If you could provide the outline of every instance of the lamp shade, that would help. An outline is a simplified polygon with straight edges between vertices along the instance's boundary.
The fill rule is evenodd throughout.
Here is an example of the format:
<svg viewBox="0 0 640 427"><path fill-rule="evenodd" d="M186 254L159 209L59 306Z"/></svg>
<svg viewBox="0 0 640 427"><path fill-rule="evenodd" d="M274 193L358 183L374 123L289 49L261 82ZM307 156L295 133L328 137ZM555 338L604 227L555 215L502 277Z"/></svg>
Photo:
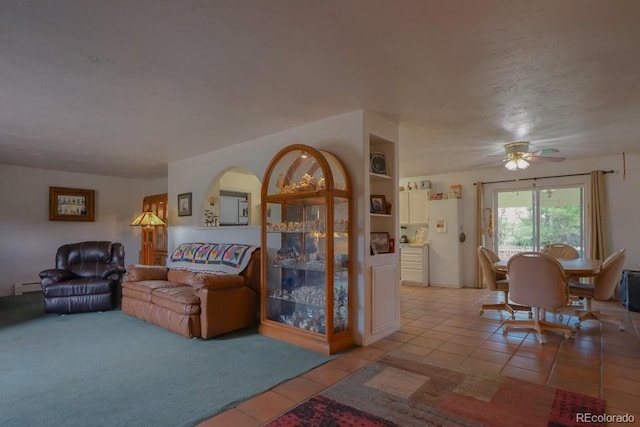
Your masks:
<svg viewBox="0 0 640 427"><path fill-rule="evenodd" d="M154 213L150 211L145 211L136 218L130 225L133 226L157 226L166 225L166 223Z"/></svg>

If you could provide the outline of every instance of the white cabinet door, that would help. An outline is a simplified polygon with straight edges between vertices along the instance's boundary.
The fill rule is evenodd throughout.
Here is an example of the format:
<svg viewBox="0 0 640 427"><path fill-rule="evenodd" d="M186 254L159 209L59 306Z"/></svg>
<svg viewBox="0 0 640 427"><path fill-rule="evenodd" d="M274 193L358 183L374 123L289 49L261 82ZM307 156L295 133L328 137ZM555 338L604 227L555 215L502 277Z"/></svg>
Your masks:
<svg viewBox="0 0 640 427"><path fill-rule="evenodd" d="M428 207L430 194L430 190L414 190L409 192L409 222L412 224L427 224L429 219L428 212Z"/></svg>
<svg viewBox="0 0 640 427"><path fill-rule="evenodd" d="M372 266L372 285L371 300L372 306L371 333L376 334L388 328L398 329L400 316L399 309L399 294L397 265L387 265L385 266Z"/></svg>
<svg viewBox="0 0 640 427"><path fill-rule="evenodd" d="M399 194L399 224L409 224L409 191L400 191Z"/></svg>

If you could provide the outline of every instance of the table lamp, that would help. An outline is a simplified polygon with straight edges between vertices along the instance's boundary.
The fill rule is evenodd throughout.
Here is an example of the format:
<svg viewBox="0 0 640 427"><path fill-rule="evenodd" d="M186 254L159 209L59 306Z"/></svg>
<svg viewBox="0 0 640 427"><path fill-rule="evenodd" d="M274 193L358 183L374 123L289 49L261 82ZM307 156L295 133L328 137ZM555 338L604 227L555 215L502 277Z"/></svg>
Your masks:
<svg viewBox="0 0 640 427"><path fill-rule="evenodd" d="M145 211L137 217L130 225L133 226L142 226L143 228L142 260L142 264L147 265L153 265L154 255L154 247L153 230L155 226L163 226L167 224L154 213L150 211Z"/></svg>

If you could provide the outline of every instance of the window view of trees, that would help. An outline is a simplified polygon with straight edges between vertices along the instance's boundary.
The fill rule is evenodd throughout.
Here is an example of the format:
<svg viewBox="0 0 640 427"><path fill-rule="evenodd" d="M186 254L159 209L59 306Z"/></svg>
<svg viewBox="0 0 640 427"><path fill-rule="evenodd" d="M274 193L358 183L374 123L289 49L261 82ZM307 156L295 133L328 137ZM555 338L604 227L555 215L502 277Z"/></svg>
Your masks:
<svg viewBox="0 0 640 427"><path fill-rule="evenodd" d="M576 247L582 254L584 243L584 216L582 190L581 186L579 187L553 189L540 189L497 192L496 226L497 246L499 256L507 258L518 252L527 251L538 251L546 245L553 243L564 243Z"/></svg>

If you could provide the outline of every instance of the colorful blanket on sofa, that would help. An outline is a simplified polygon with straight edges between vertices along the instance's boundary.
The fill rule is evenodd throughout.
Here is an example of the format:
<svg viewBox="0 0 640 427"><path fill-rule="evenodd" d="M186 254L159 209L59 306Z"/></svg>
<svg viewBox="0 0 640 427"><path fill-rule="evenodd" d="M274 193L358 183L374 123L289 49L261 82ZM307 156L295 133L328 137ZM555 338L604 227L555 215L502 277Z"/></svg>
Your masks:
<svg viewBox="0 0 640 427"><path fill-rule="evenodd" d="M179 269L205 273L226 274L240 274L247 266L250 260L252 254L257 248L256 246L240 244L218 244L193 242L180 244L171 254L167 262L167 267L174 269Z"/></svg>

